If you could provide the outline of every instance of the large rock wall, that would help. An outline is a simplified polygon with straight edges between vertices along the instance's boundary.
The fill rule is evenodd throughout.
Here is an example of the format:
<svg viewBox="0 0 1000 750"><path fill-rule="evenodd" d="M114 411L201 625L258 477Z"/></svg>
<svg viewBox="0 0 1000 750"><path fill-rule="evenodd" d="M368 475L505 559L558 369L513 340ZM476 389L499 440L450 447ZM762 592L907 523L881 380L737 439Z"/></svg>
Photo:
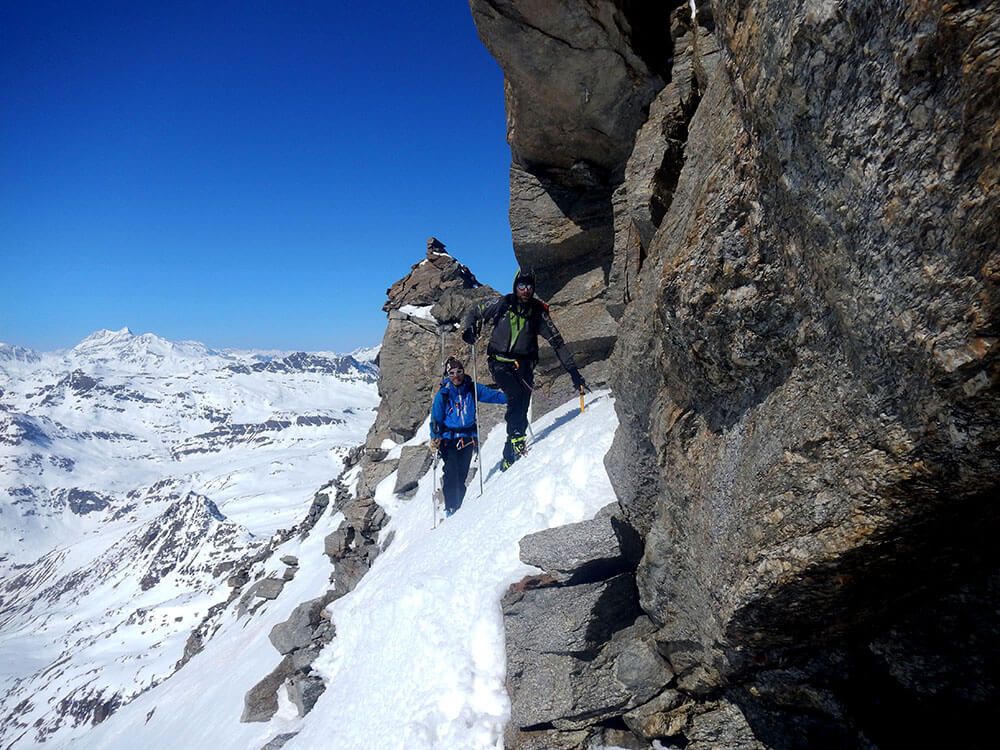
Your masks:
<svg viewBox="0 0 1000 750"><path fill-rule="evenodd" d="M512 148L512 220L525 214L518 207L558 199L568 180L528 188L519 168L537 175L596 161L598 151L571 136L544 170L517 150L535 128L573 133L586 119L560 105L547 109L550 119L523 111L524 96L544 110L545 87L564 88L563 78L600 76L623 93L619 119L601 131L626 145L602 150L611 207L602 220L588 252L557 258L554 241L528 252L554 259L566 289L591 279L599 255L604 287L600 296L618 337L610 363L621 426L607 461L620 499L619 517L639 532L645 547L635 573L641 611L669 668L659 696L636 708L633 694L619 715L642 738L682 738L688 747L804 747L905 746L920 741L969 741L998 697L994 675L1000 662L996 553L1000 368L997 361L1000 212L997 141L1000 81L1000 3L852 2L785 0L701 3L693 26L683 2L655 34L640 23L638 3L582 3L573 24L531 2L502 4L505 17L532 19L526 28L483 23L485 2L472 1L481 34L505 67ZM563 39L597 25L608 33L593 49L633 48L620 59L654 61L624 82L616 65L581 72L576 51L549 57L552 68L518 76L512 59L543 28L546 38ZM513 738L512 746L580 746L611 730L608 710L587 729L579 717L556 717ZM509 687L525 716L531 680L522 674ZM915 729L912 716L926 712L940 718ZM586 336L573 322L565 332L572 343ZM628 106L636 96L644 103L640 123ZM531 663L513 641L512 664Z"/></svg>
<svg viewBox="0 0 1000 750"><path fill-rule="evenodd" d="M505 70L508 138L512 151L510 217L515 254L520 265L537 271L538 294L551 305L554 317L585 376L593 385L607 382L606 364L618 328L607 307L608 285L614 246L614 190L621 184L635 131L646 118L646 110L664 82L661 73L669 65L652 29L669 26L669 5L650 3L645 10L627 13L615 3L518 2L511 0L471 0L470 4L481 38ZM572 397L571 384L550 349L543 345L533 405L535 416Z"/></svg>

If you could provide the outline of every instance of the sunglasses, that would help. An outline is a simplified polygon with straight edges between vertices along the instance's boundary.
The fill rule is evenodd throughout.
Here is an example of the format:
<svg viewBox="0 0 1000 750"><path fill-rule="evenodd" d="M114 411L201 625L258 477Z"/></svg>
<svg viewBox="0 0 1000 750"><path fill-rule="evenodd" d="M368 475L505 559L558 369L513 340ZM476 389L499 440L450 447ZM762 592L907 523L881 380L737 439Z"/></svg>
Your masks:
<svg viewBox="0 0 1000 750"><path fill-rule="evenodd" d="M524 282L519 282L516 286L517 290L522 291L529 291L534 289L533 284Z"/></svg>
<svg viewBox="0 0 1000 750"><path fill-rule="evenodd" d="M457 375L464 374L464 368L453 368L448 370L448 374L451 375Z"/></svg>

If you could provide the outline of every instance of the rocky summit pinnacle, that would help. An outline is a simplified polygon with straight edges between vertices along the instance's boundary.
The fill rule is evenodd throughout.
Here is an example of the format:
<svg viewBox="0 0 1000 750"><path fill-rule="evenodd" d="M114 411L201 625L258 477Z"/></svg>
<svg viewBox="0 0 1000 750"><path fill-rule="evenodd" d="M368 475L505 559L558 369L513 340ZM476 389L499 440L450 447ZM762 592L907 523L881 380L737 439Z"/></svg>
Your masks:
<svg viewBox="0 0 1000 750"><path fill-rule="evenodd" d="M445 245L434 236L427 239L427 249L425 259L412 266L409 274L392 285L386 292L388 298L383 307L384 311L396 310L406 305L419 306L435 305L445 291L453 289L472 289L480 287L480 283L468 267L460 263L445 250Z"/></svg>

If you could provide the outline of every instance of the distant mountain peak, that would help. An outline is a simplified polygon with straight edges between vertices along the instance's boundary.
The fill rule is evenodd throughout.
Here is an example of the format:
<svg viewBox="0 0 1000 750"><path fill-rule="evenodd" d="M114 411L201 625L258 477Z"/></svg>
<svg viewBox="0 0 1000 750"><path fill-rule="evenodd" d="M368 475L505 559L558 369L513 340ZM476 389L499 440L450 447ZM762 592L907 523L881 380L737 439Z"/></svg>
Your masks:
<svg viewBox="0 0 1000 750"><path fill-rule="evenodd" d="M127 326L117 330L105 329L100 329L92 333L79 342L75 348L79 348L86 345L99 344L103 344L115 342L126 341L134 337L134 332Z"/></svg>

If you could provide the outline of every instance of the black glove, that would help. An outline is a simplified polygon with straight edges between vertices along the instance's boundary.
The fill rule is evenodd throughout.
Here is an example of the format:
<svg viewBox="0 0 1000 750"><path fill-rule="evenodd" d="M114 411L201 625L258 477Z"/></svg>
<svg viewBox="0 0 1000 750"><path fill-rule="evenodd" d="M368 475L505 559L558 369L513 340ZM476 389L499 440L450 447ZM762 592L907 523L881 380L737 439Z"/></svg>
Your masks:
<svg viewBox="0 0 1000 750"><path fill-rule="evenodd" d="M472 327L468 327L463 331L462 336L463 341L471 346L475 343L476 337L475 331Z"/></svg>
<svg viewBox="0 0 1000 750"><path fill-rule="evenodd" d="M572 382L575 390L579 391L581 387L582 387L589 391L590 389L582 375L578 371L574 371L571 375Z"/></svg>

